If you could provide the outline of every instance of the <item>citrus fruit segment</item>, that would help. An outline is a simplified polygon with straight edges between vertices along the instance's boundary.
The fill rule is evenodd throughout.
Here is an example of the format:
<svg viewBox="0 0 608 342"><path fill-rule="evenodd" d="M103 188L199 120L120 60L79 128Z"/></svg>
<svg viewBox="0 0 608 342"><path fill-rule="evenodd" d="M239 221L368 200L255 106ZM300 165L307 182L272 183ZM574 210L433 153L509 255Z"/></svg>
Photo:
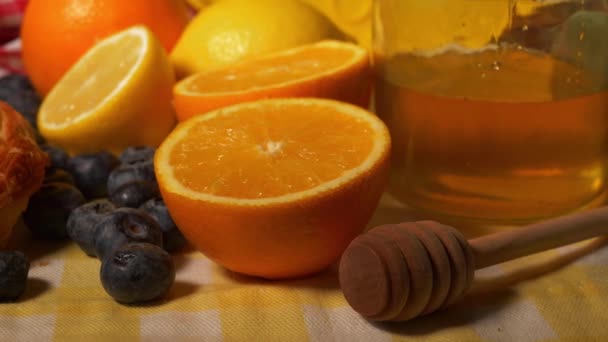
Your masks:
<svg viewBox="0 0 608 342"><path fill-rule="evenodd" d="M303 45L326 39L343 39L344 36L329 19L309 5L298 0L224 0L215 1L198 13L187 26L171 53L171 59L179 78L198 72L206 71L230 65L236 62L268 53Z"/></svg>
<svg viewBox="0 0 608 342"><path fill-rule="evenodd" d="M98 41L134 25L145 25L158 37L167 52L171 51L189 21L188 6L181 0L86 0L29 0L26 9L21 27L22 55L25 68L37 91L45 96L74 63Z"/></svg>
<svg viewBox="0 0 608 342"><path fill-rule="evenodd" d="M234 105L194 117L179 124L156 151L155 170L163 198L178 227L195 246L213 260L233 271L268 278L281 278L307 275L321 270L337 260L350 241L365 228L375 209L387 180L390 137L383 122L365 109L349 104L327 99L300 98L296 99L269 99Z"/></svg>
<svg viewBox="0 0 608 342"><path fill-rule="evenodd" d="M101 41L85 54L66 74L44 100L39 111L38 123L41 133L47 140L62 147L71 153L91 152L105 149L117 153L128 146L139 145L157 146L175 125L175 115L171 102L174 77L167 57L161 45L152 33L144 26L135 26Z"/></svg>
<svg viewBox="0 0 608 342"><path fill-rule="evenodd" d="M232 104L265 98L288 97L318 97L334 99L355 104L367 108L371 93L372 76L367 50L350 43L334 41L323 41L274 53L239 63L229 67L193 75L177 83L174 88L174 102L179 120L184 120L195 115Z"/></svg>

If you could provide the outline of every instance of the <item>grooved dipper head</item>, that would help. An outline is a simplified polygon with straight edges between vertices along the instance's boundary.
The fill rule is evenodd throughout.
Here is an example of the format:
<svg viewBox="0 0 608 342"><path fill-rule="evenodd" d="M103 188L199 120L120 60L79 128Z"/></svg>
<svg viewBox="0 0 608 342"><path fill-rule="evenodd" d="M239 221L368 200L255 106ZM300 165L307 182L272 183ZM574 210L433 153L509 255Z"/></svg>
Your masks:
<svg viewBox="0 0 608 342"><path fill-rule="evenodd" d="M450 304L462 296L469 288L473 279L475 267L472 250L463 235L454 228L432 221L419 221L404 223L378 226L353 240L343 254L339 267L340 284L346 299L353 309L370 320L381 321L404 321L433 312Z"/></svg>

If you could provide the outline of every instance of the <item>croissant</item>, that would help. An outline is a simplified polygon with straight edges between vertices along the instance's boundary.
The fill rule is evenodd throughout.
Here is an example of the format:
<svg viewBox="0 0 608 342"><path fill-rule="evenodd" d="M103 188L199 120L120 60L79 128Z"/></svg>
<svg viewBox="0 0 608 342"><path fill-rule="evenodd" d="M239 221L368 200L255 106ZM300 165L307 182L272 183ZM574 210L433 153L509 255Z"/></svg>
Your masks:
<svg viewBox="0 0 608 342"><path fill-rule="evenodd" d="M5 102L0 101L0 249L5 246L15 225L21 214L26 208L31 195L39 189L44 179L45 170L49 163L48 155L39 148L34 137L34 131L27 121L21 115Z"/></svg>

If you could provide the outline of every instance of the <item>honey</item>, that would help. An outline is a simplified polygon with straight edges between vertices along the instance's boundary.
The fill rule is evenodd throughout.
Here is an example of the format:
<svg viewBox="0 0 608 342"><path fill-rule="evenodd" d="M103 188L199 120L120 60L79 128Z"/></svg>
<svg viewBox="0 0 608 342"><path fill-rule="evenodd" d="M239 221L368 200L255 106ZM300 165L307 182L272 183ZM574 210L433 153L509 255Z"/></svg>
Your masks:
<svg viewBox="0 0 608 342"><path fill-rule="evenodd" d="M468 51L452 47L428 55L398 54L389 59L377 61L376 112L389 126L393 140L392 171L390 193L410 206L425 212L451 217L498 223L509 223L535 220L567 213L601 201L606 187L608 122L608 91L605 87L605 75L589 72L544 53L515 46L489 46L483 49Z"/></svg>

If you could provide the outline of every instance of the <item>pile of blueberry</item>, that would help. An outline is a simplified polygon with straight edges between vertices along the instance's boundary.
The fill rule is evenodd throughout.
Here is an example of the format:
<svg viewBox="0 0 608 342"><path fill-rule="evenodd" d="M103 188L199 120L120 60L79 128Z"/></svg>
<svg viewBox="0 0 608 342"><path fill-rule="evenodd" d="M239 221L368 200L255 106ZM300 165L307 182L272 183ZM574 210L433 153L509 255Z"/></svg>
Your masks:
<svg viewBox="0 0 608 342"><path fill-rule="evenodd" d="M52 162L41 190L32 196L31 203L24 215L24 221L35 236L46 239L61 239L69 237L88 255L102 260L100 276L103 287L115 300L124 303L136 303L158 298L165 294L173 283L175 276L173 261L169 253L179 250L187 242L174 223L160 195L154 172L153 158L155 150L149 147L131 147L124 150L118 158L107 152L69 156L56 146L45 144L41 146L49 155Z"/></svg>
<svg viewBox="0 0 608 342"><path fill-rule="evenodd" d="M175 278L175 268L170 253L177 251L186 244L186 240L174 223L160 195L154 172L153 158L155 150L150 147L141 146L126 148L118 158L109 152L102 152L71 156L56 146L41 141L40 147L49 155L50 162L42 187L31 198L23 217L25 224L36 238L48 240L72 239L87 255L101 259L100 281L108 294L120 303L136 303L157 299L167 293ZM5 287L4 283L13 284L7 288L15 288L6 299L16 299L23 291L29 267L26 258L20 252L5 252L0 255L0 289ZM4 293L0 290L1 301Z"/></svg>

